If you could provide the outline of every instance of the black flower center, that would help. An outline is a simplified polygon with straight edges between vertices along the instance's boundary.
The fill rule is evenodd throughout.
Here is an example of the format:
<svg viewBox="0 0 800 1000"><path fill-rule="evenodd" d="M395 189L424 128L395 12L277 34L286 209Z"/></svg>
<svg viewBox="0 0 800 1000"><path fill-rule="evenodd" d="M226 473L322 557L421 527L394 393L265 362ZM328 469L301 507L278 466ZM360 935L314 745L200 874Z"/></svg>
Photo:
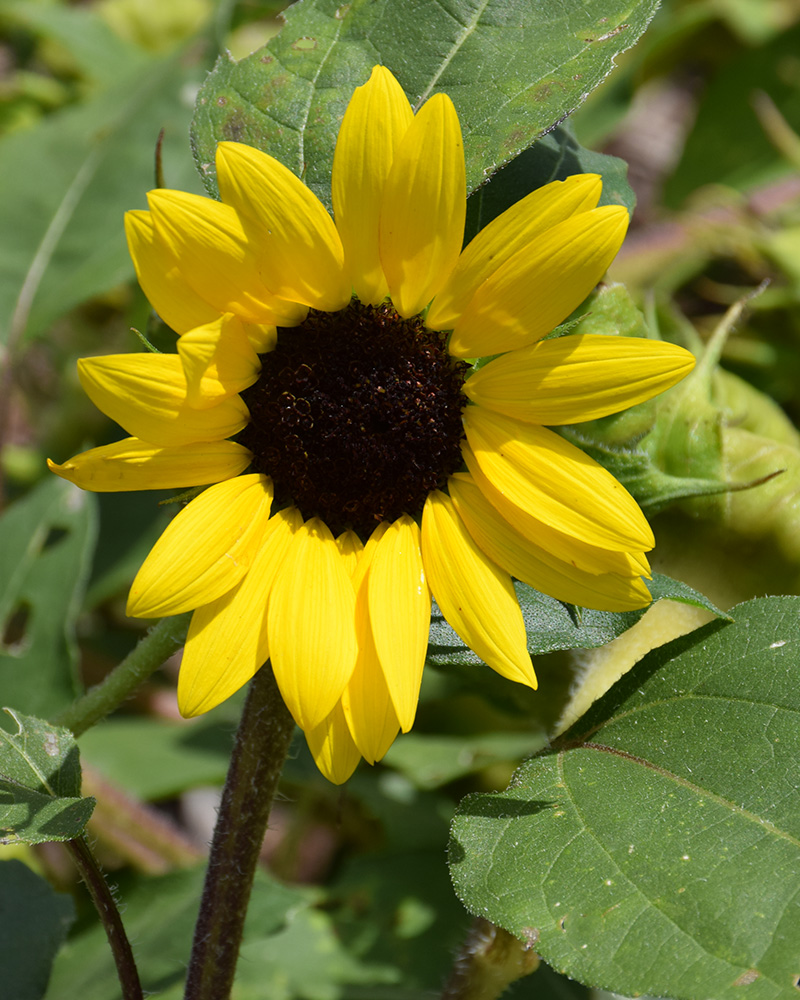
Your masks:
<svg viewBox="0 0 800 1000"><path fill-rule="evenodd" d="M262 371L258 381L241 394L250 411L251 422L238 438L254 453L253 469L273 478L278 504L295 503L305 518L320 516L335 534L351 526L365 539L381 520L393 521L403 514L418 515L429 492L440 487L461 464L460 443L463 436L461 413L466 401L461 390L467 366L447 355L442 334L427 330L419 319L402 320L389 305L367 306L356 301L338 313L311 312L301 327L279 328L275 350L261 356Z"/></svg>

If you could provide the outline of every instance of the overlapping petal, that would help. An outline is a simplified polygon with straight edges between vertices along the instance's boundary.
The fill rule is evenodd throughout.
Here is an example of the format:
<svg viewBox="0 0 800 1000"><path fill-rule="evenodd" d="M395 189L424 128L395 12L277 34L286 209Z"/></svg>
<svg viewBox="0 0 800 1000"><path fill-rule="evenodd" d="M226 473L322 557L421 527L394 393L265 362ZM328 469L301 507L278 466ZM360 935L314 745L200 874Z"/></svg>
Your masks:
<svg viewBox="0 0 800 1000"><path fill-rule="evenodd" d="M268 614L268 626L272 664L281 693L297 724L306 732L320 725L339 700L354 668L357 652L355 625L355 595L345 562L328 527L317 517L305 523L295 534L281 571L271 593Z"/></svg>
<svg viewBox="0 0 800 1000"><path fill-rule="evenodd" d="M458 118L451 101L446 95L437 94L426 102L413 119L397 149L392 166L385 184L380 223L380 255L394 307L401 316L408 317L420 312L431 300L445 281L456 262L462 245L466 208L466 188L463 146Z"/></svg>
<svg viewBox="0 0 800 1000"><path fill-rule="evenodd" d="M272 483L265 475L247 474L209 487L175 516L153 548L134 579L129 595L127 613L134 617L158 617L177 614L209 604L236 586L250 567L269 517L272 500Z"/></svg>
<svg viewBox="0 0 800 1000"><path fill-rule="evenodd" d="M495 218L477 234L461 254L456 265L444 286L437 294L426 317L426 325L437 330L452 329L483 282L518 252L527 249L535 239L559 223L573 216L596 207L602 188L601 177L595 174L578 174L561 181L552 182L534 191Z"/></svg>
<svg viewBox="0 0 800 1000"><path fill-rule="evenodd" d="M530 248L520 251L508 260L482 284L455 325L449 347L450 353L459 359L498 354L526 346L540 339L565 319L586 297L603 275L622 244L628 225L628 212L619 206L604 206L572 217L546 231Z"/></svg>
<svg viewBox="0 0 800 1000"><path fill-rule="evenodd" d="M499 514L468 475L459 474L449 479L448 486L455 508L475 542L486 555L510 575L559 600L579 606L609 611L624 611L644 607L651 602L650 593L639 577L624 577L608 573L601 575L588 573L565 561L556 559L552 554L518 533Z"/></svg>
<svg viewBox="0 0 800 1000"><path fill-rule="evenodd" d="M507 678L536 688L537 682L527 647L526 632L519 604L509 574L500 569L476 544L459 517L450 498L439 490L429 495L424 508L422 522L422 549L426 574L435 599L447 621L466 644L491 667Z"/></svg>
<svg viewBox="0 0 800 1000"><path fill-rule="evenodd" d="M387 296L388 289L379 254L379 229L384 188L398 147L414 118L408 99L394 76L382 66L375 66L368 82L355 90L342 121L334 155L332 171L332 196L335 220L345 252L345 269L356 295L363 303L378 304Z"/></svg>
<svg viewBox="0 0 800 1000"><path fill-rule="evenodd" d="M305 732L307 743L317 766L323 775L334 784L340 785L349 779L358 764L361 755L351 735L341 702L337 702L334 708L320 724Z"/></svg>
<svg viewBox="0 0 800 1000"><path fill-rule="evenodd" d="M301 322L307 312L305 307L278 299L261 280L258 251L251 244L240 219L235 210L228 205L184 192L160 189L149 193L148 200L157 237L176 261L182 277L193 290L219 313L232 312L248 323L287 326Z"/></svg>
<svg viewBox="0 0 800 1000"><path fill-rule="evenodd" d="M368 589L369 616L375 647L397 717L404 732L411 728L415 716L430 627L431 600L422 560L420 530L415 521L406 514L387 528L377 544L369 570Z"/></svg>
<svg viewBox="0 0 800 1000"><path fill-rule="evenodd" d="M183 716L191 717L207 712L225 700L252 678L269 657L269 639L267 627L268 599L275 579L280 571L292 537L302 524L302 515L294 508L286 508L269 519L259 539L253 539L253 545L257 550L250 567L240 582L220 598L197 609L192 618L185 645L178 682L178 705Z"/></svg>
<svg viewBox="0 0 800 1000"><path fill-rule="evenodd" d="M257 380L261 367L257 354L251 343L247 328L237 316L225 314L216 320L187 332L178 341L177 349L183 365L187 389L187 402L192 408L205 409L215 405L223 399L235 395L250 386Z"/></svg>
<svg viewBox="0 0 800 1000"><path fill-rule="evenodd" d="M533 513L555 529L599 547L621 552L647 550L654 545L652 531L634 499L610 473L580 450L547 428L521 423L479 407L466 407L463 420L468 442L477 463L488 479L510 502L526 513Z"/></svg>
<svg viewBox="0 0 800 1000"><path fill-rule="evenodd" d="M48 459L48 466L51 471L81 488L98 492L110 492L183 488L213 484L233 477L246 470L253 456L245 447L235 442L226 440L190 444L167 448L146 443L135 437L130 437L114 443L88 450L59 465Z"/></svg>
<svg viewBox="0 0 800 1000"><path fill-rule="evenodd" d="M317 309L335 311L344 307L351 297L350 283L344 272L344 253L339 235L328 212L306 185L278 160L250 146L232 141L218 144L216 159L218 184L223 201L234 208L248 237L263 283L278 297Z"/></svg>
<svg viewBox="0 0 800 1000"><path fill-rule="evenodd" d="M548 425L558 425L596 419L640 403L666 390L684 378L694 366L694 358L687 350L662 341L612 336L577 334L541 342L497 358L481 368L465 382L463 392L475 403L518 420Z"/></svg>
<svg viewBox="0 0 800 1000"><path fill-rule="evenodd" d="M82 386L93 403L131 435L155 445L173 447L198 443L219 441L236 433L246 425L249 415L246 406L238 395L223 399L212 407L200 411L188 403L186 380L181 360L177 355L142 353L143 354L111 355L78 360L78 373Z"/></svg>
<svg viewBox="0 0 800 1000"><path fill-rule="evenodd" d="M125 227L129 251L134 264L139 284L156 312L167 325L180 334L214 320L220 314L205 299L198 295L183 277L178 266L178 259L168 246L156 237L151 214L145 211L130 211L125 214Z"/></svg>

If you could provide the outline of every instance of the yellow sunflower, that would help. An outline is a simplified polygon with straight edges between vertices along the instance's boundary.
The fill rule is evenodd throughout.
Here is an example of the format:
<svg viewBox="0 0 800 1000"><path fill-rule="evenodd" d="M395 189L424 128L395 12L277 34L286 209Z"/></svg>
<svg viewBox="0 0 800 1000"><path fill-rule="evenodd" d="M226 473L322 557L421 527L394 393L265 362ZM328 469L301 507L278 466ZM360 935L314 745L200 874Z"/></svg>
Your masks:
<svg viewBox="0 0 800 1000"><path fill-rule="evenodd" d="M81 360L80 381L95 404L133 436L49 467L82 488L101 491L208 486L176 515L147 558L131 588L128 612L147 619L194 610L180 670L178 700L185 717L206 712L240 688L270 658L283 696L324 775L336 783L347 780L361 756L374 763L414 721L434 597L449 624L486 664L513 681L537 686L512 576L565 602L611 611L645 606L651 530L634 500L610 474L546 426L598 418L644 400L679 381L693 366L691 354L660 342L578 334L543 340L592 290L623 242L628 217L624 207L597 207L601 178L582 174L537 190L490 223L462 250L466 198L465 169L459 121L449 97L436 94L415 113L391 72L376 66L368 82L355 91L344 116L332 166L333 219L309 189L279 161L242 143L220 142L215 162L221 202L169 189L150 192L148 210L127 213L127 237L140 282L159 316L178 333L177 354L142 353ZM469 361L483 356L498 356L479 368Z"/></svg>

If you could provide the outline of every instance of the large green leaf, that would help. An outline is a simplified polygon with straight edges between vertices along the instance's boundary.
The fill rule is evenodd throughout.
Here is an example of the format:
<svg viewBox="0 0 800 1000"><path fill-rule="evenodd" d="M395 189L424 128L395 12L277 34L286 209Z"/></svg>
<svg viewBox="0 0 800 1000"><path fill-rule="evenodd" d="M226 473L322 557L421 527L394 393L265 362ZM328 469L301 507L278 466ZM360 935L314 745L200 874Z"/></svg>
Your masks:
<svg viewBox="0 0 800 1000"><path fill-rule="evenodd" d="M689 1000L788 1000L797 996L800 929L800 738L800 682L796 667L800 640L800 598L770 598L735 607L732 624L716 622L650 653L552 747L523 765L504 794L468 796L453 824L450 856L455 888L467 906L523 938L537 935L537 949L548 962L577 980L628 995L644 993Z"/></svg>
<svg viewBox="0 0 800 1000"><path fill-rule="evenodd" d="M659 0L562 0L557 4L532 3L527 0L356 0L300 0L286 11L283 31L264 48L237 63L224 56L200 92L192 132L198 166L211 193L215 193L214 152L218 140L240 140L267 151L296 172L329 205L332 155L341 118L354 88L366 81L374 64L385 64L396 76L415 107L435 92L448 92L458 110L465 138L468 190L472 190L578 106L612 69L615 57L636 42L655 11Z"/></svg>
<svg viewBox="0 0 800 1000"><path fill-rule="evenodd" d="M18 860L0 862L0 968L2 972L1 996L15 1000L41 1000L47 987L52 961L74 918L74 909L71 897L64 893L56 893L46 882Z"/></svg>
<svg viewBox="0 0 800 1000"><path fill-rule="evenodd" d="M569 649L589 649L604 645L632 627L642 616L648 608L619 613L572 607L517 581L515 586L525 622L529 652L534 655ZM431 625L427 662L432 665L481 663L480 658L465 645L444 619L439 609L434 606ZM655 573L649 587L654 601L668 599L702 608L722 617L728 617L704 597L685 584Z"/></svg>
<svg viewBox="0 0 800 1000"><path fill-rule="evenodd" d="M3 703L32 714L49 716L66 706L77 693L77 655L74 636L75 622L89 569L96 535L95 497L55 477L48 477L27 496L13 504L0 519L0 623L3 632L0 642L0 689Z"/></svg>
<svg viewBox="0 0 800 1000"><path fill-rule="evenodd" d="M24 842L32 844L73 839L81 835L94 807L94 798L81 798L81 771L76 742L69 731L51 726L43 721L6 709L17 725L17 732L12 734L0 729L0 843Z"/></svg>
<svg viewBox="0 0 800 1000"><path fill-rule="evenodd" d="M167 182L171 185L192 188L196 182L184 139L191 111L185 98L185 86L203 73L199 67L185 67L185 55L119 61L114 82L83 103L60 111L30 130L14 133L0 140L0 174L4 178L0 198L0 231L14 236L0 247L0 342L18 344L24 336L40 335L59 316L88 297L103 292L134 275L124 238L123 215L127 209L144 207L144 193L154 186L154 151L160 128L166 128L164 158Z"/></svg>

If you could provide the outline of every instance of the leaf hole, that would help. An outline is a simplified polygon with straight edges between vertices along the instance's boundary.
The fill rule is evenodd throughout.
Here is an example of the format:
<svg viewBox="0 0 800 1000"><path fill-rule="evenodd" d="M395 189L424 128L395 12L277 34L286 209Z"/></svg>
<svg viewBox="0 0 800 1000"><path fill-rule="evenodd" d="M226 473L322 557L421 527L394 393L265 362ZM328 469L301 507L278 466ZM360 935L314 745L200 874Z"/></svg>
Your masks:
<svg viewBox="0 0 800 1000"><path fill-rule="evenodd" d="M566 917L562 917L558 922L559 929L563 931L565 930L565 927Z"/></svg>
<svg viewBox="0 0 800 1000"><path fill-rule="evenodd" d="M793 980L792 984L794 988L800 991L800 975L798 975L793 978Z"/></svg>
<svg viewBox="0 0 800 1000"><path fill-rule="evenodd" d="M19 601L4 621L0 640L3 650L11 655L20 656L30 644L30 638L28 632L32 610L32 606L26 601Z"/></svg>

